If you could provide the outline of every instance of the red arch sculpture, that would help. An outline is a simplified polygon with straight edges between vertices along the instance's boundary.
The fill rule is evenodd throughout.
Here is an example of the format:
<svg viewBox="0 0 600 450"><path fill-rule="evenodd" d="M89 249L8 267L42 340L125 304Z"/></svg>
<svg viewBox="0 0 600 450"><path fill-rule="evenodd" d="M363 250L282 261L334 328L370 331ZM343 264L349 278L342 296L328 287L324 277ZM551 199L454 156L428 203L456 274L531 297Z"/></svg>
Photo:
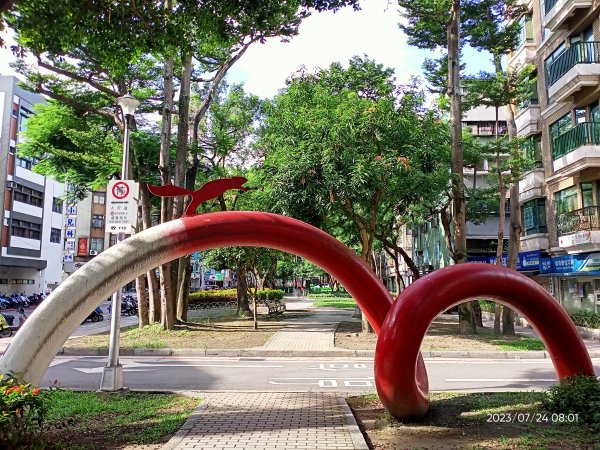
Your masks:
<svg viewBox="0 0 600 450"><path fill-rule="evenodd" d="M427 373L420 353L420 345L429 326L438 315L449 308L470 298L481 296L489 297L521 313L532 325L539 335L549 352L559 379L576 374L594 375L594 369L586 348L574 324L560 305L541 286L524 276L514 271L487 264L462 264L442 269L420 279L405 290L392 306L382 326L377 345L375 359L375 380L380 399L385 408L395 417L403 419L418 419L425 415L428 409Z"/></svg>
<svg viewBox="0 0 600 450"><path fill-rule="evenodd" d="M397 418L417 418L426 413L428 406L427 374L419 350L420 344L429 325L438 314L453 305L476 295L493 297L519 311L533 323L551 354L559 378L578 373L592 375L594 371L581 337L564 311L540 286L516 272L487 265L465 264L436 271L413 284L393 303L386 289L366 264L343 244L321 230L294 219L273 214L257 212L220 212L183 218L153 227L129 238L103 252L66 280L32 314L0 360L0 373L19 373L25 381L38 384L58 350L85 317L109 295L132 279L163 263L198 250L232 246L260 246L273 248L299 255L315 263L340 280L364 311L376 332L380 334L375 361L375 375L377 388L384 406Z"/></svg>

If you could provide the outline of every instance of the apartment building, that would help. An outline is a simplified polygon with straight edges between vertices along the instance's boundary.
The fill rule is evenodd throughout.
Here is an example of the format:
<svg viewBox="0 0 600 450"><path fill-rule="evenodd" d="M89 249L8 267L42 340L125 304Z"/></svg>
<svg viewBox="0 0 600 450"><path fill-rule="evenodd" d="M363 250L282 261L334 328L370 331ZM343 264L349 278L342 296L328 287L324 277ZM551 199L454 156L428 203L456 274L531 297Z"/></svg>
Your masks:
<svg viewBox="0 0 600 450"><path fill-rule="evenodd" d="M105 225L106 220L106 191L99 190L90 192L83 200L67 205L65 227L64 258L64 274L69 275L106 249L115 244L117 235L107 233Z"/></svg>
<svg viewBox="0 0 600 450"><path fill-rule="evenodd" d="M536 66L536 90L530 101L520 107L516 119L518 134L528 138L527 150L538 165L521 179L519 199L524 228L521 244L522 255L527 258L529 274L550 292L569 311L586 310L600 313L600 105L600 2L596 0L532 0L523 2L529 12L520 19L523 25L521 44L509 58L509 63L513 68L528 62Z"/></svg>
<svg viewBox="0 0 600 450"><path fill-rule="evenodd" d="M43 97L20 88L17 84L18 80L12 76L0 76L0 188L3 195L0 195L1 242L2 246L0 256L0 293L5 294L19 293L23 292L27 295L56 287L62 280L63 204L64 184L31 171L37 161L17 156L17 148L24 138L20 133L26 128L27 118L33 114L34 105L45 102Z"/></svg>
<svg viewBox="0 0 600 450"><path fill-rule="evenodd" d="M439 217L433 217L418 228L412 231L412 241L413 259L422 274L453 264L446 247L443 228ZM498 238L499 216L495 214L491 214L484 223L476 223L467 221L466 226L468 262L485 263L495 264ZM467 111L464 115L462 121L463 128L468 130L478 139L484 141L494 139L496 123L496 111L492 108L480 106ZM463 172L464 184L469 188L486 186L489 174L490 164L487 160L481 160L476 167L466 167ZM498 134L503 136L507 131L504 110L499 109ZM509 212L507 211L504 230L505 240L502 245L506 248L509 230Z"/></svg>

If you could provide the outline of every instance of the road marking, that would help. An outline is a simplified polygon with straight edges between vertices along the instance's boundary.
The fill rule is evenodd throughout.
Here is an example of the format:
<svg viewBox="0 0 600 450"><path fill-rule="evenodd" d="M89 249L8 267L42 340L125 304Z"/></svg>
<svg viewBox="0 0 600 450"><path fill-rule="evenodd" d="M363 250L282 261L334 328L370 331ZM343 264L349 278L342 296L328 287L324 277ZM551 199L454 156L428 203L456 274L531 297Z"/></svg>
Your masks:
<svg viewBox="0 0 600 450"><path fill-rule="evenodd" d="M293 378L270 378L268 382L269 384L278 385L315 385L321 388L333 388L338 387L338 380L332 379L327 379L308 377L295 377ZM354 378L341 380L345 387L372 387L373 385L372 381L374 377L370 377L366 378ZM303 380L301 381L273 381L275 380ZM317 380L315 381L307 381L309 380Z"/></svg>
<svg viewBox="0 0 600 450"><path fill-rule="evenodd" d="M122 364L123 370L130 371L151 371L166 367L207 367L230 368L283 368L285 365L245 365L223 364L183 364L141 363L133 361L128 361ZM78 368L74 367L71 369L86 373L100 373L104 370L104 366L89 368Z"/></svg>
<svg viewBox="0 0 600 450"><path fill-rule="evenodd" d="M348 370L359 369L366 369L368 365L361 363L355 363L351 364L345 363L329 363L331 364L319 363L321 364L309 366L308 369L315 369L329 371L336 371L344 369Z"/></svg>
<svg viewBox="0 0 600 450"><path fill-rule="evenodd" d="M445 379L445 381L450 382L557 382L557 379L505 379L495 378L491 379L483 378L458 378L454 379Z"/></svg>

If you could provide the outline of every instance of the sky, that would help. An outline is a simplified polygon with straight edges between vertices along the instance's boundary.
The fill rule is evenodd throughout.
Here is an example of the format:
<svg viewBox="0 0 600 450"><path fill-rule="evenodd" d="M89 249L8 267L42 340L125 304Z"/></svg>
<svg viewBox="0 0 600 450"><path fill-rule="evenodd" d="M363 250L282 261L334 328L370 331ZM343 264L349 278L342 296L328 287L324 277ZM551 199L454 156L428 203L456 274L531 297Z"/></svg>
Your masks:
<svg viewBox="0 0 600 450"><path fill-rule="evenodd" d="M405 83L413 76L422 74L422 64L425 58L435 55L408 45L405 36L398 27L400 17L396 1L383 0L364 0L360 12L347 7L335 13L330 12L315 13L303 21L298 34L289 42L283 43L276 39L270 39L265 44L255 43L230 70L227 78L230 83L244 82L245 90L263 98L270 98L285 86L285 80L303 65L309 70L317 67L324 68L337 61L345 65L353 55L365 55L383 65L394 69L398 83ZM467 62L467 72L474 73L484 68L491 69L488 57L468 49L464 54L462 62ZM0 51L0 74L4 75L15 74L8 64L14 59L9 50L3 47Z"/></svg>

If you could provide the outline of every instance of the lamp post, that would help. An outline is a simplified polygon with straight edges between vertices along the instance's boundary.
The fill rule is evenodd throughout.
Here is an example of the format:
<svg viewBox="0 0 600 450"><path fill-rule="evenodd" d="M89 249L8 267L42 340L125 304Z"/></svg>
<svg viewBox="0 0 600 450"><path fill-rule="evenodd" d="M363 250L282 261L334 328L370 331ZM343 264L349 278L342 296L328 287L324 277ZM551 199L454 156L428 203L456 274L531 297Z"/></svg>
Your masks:
<svg viewBox="0 0 600 450"><path fill-rule="evenodd" d="M117 391L123 389L122 368L119 362L119 348L122 289L120 288L112 295L111 310L111 324L108 361L107 366L104 367L100 387L100 391ZM126 180L130 179L130 175L129 168L130 164L129 147L129 141L130 121L136 109L141 103L129 93L121 97L117 98L117 105L121 108L124 118L123 153L122 157L121 180ZM121 232L117 234L117 243L121 242L125 238L125 234Z"/></svg>

